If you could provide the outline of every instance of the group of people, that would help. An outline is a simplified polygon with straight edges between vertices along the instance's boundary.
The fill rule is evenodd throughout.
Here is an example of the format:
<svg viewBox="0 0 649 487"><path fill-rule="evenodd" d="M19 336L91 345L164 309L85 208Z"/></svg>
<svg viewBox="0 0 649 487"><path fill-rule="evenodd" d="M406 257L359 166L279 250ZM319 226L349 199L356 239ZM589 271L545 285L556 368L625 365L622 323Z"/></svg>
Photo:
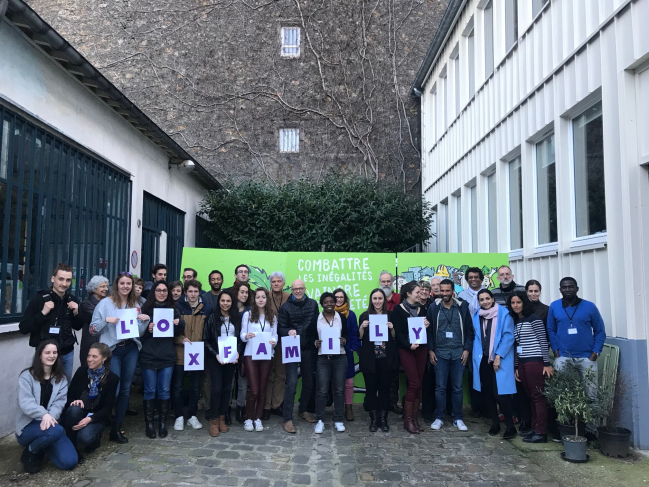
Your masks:
<svg viewBox="0 0 649 487"><path fill-rule="evenodd" d="M605 339L604 323L594 303L579 299L576 279L565 277L559 284L563 298L547 306L540 302L541 284L533 279L524 287L516 284L509 266L498 269L499 288L483 289L484 274L477 266L465 272L468 287L456 295L454 281L435 277L429 281L407 282L396 295L391 272L381 272L379 287L370 292L367 309L357 318L342 287L319 296L319 303L307 296L304 281L295 280L287 293L285 276L279 271L270 274L270 289L250 287L248 266L236 266L234 284L225 290L223 274L216 269L209 274L209 290L203 290L194 268L183 269L183 280L166 284L167 268L160 263L151 270L152 281L145 282L121 271L109 288L107 278L95 275L87 285L88 297L81 303L68 292L74 269L60 263L52 274L52 287L31 298L19 327L36 349L32 366L21 373L16 437L24 450L21 459L26 472L38 472L45 452L58 468L70 469L98 447L105 425L110 425L110 441L128 443L122 425L126 414L139 414L129 408L130 389L138 366L141 372L146 436L166 438L168 415L174 414L174 430L203 427L197 416L201 394L211 437L230 431L233 390L236 394L236 419L248 431L264 431L263 423L272 413L282 416L284 431L295 434L294 406L299 374L302 384L297 415L321 434L325 428L325 408L333 402L334 430L345 431L345 421L352 421L356 351L366 387L364 408L369 414L369 431L389 431L388 411L403 415L403 427L414 435L424 430L419 421L420 410L436 431L446 420L447 398L454 427L465 432L462 409L464 368L469 370L472 409L492 419L491 435L499 434L501 418L507 427L502 438L509 439L518 434L514 424L514 409L522 420L519 429L524 441L547 442L548 407L543 395L544 376L552 375L548 343L554 354L554 367L561 368L567 359L574 359L582 371L595 367ZM204 371L184 371L184 345L203 341L206 357ZM277 345L286 336L300 336L300 363L283 363ZM136 309L138 337L118 339L117 326L123 309ZM154 337L154 309L173 309L173 336ZM384 341L370 341L370 315L386 315L388 334ZM427 343L410 343L409 318L423 317ZM272 352L269 360L253 360L252 341L259 333ZM329 327L340 340L340 353L323 352L322 334ZM235 361L224 360L218 339L228 337L236 339ZM81 330L80 366L73 376L74 330ZM399 407L399 368L404 370L408 389Z"/></svg>

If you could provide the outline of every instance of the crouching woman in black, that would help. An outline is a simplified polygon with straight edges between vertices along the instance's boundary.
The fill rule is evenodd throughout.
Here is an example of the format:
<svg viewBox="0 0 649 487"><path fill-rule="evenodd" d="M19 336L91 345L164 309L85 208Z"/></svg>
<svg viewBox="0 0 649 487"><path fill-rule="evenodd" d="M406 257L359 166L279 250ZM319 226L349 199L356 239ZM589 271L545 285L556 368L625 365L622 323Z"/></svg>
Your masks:
<svg viewBox="0 0 649 487"><path fill-rule="evenodd" d="M63 422L67 435L74 446L78 449L85 446L85 452L90 453L96 450L100 445L101 436L114 404L120 377L110 371L111 349L104 343L94 343L90 348L86 360L87 364L78 368L68 388L67 399L68 406L63 415ZM78 451L79 464L85 460L82 454Z"/></svg>

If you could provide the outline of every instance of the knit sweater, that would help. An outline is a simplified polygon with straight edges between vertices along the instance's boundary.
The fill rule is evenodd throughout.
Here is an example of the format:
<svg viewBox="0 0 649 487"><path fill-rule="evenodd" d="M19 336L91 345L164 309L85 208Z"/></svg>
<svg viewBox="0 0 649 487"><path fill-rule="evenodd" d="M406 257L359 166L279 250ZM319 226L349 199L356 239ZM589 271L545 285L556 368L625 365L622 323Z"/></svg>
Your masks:
<svg viewBox="0 0 649 487"><path fill-rule="evenodd" d="M492 293L494 297L496 303L502 306L506 306L509 299L513 294L513 293L518 291L525 292L525 287L517 284L513 281L507 286L501 285L492 289Z"/></svg>
<svg viewBox="0 0 649 487"><path fill-rule="evenodd" d="M525 318L514 318L515 326L514 334L515 340L515 367L520 362L543 362L545 366L549 366L549 350L545 327L541 319L535 313Z"/></svg>
<svg viewBox="0 0 649 487"><path fill-rule="evenodd" d="M91 335L99 336L99 341L108 345L113 351L117 343L121 341L117 338L116 331L116 324L110 324L106 322L106 318L113 317L117 317L121 309L126 309L126 304L120 308L116 306L110 298L105 298L98 303L94 311L89 330ZM149 325L149 320L142 321L137 319L140 337ZM142 347L141 342L139 338L131 338L136 344L139 351Z"/></svg>
<svg viewBox="0 0 649 487"><path fill-rule="evenodd" d="M564 307L561 299L553 302L548 313L547 326L553 352L558 350L561 357L588 358L594 352L600 355L606 338L605 326L599 310L594 303L581 299L576 306Z"/></svg>

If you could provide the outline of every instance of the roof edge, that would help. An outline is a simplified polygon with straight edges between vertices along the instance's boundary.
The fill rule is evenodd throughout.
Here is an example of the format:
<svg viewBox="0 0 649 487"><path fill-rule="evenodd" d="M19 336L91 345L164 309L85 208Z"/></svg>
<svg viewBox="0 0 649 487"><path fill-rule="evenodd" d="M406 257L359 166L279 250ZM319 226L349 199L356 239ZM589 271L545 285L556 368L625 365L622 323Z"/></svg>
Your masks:
<svg viewBox="0 0 649 487"><path fill-rule="evenodd" d="M452 28L456 23L458 15L462 10L467 0L450 0L449 4L446 9L436 33L429 47L422 63L412 84L410 94L419 98L422 94L423 87L429 75L429 71L437 59L439 52Z"/></svg>

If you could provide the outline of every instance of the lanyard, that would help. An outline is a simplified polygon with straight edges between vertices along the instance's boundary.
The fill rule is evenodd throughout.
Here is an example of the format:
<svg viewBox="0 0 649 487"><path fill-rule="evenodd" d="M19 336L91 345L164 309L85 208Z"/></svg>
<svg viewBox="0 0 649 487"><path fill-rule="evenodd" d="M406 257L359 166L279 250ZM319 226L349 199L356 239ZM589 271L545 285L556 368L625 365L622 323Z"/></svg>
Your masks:
<svg viewBox="0 0 649 487"><path fill-rule="evenodd" d="M276 312L279 313L280 308L281 308L283 296L283 294L280 294L279 303L279 305L275 298L274 292L271 291L271 296L274 304L276 308Z"/></svg>
<svg viewBox="0 0 649 487"><path fill-rule="evenodd" d="M226 337L229 337L230 324L230 320L229 317L225 318L222 317L222 325L225 326L226 330Z"/></svg>
<svg viewBox="0 0 649 487"><path fill-rule="evenodd" d="M265 329L266 320L265 322L265 317L264 315L263 323L264 324L260 323L260 326L263 333Z"/></svg>
<svg viewBox="0 0 649 487"><path fill-rule="evenodd" d="M566 307L563 307L565 313L568 318L569 318L570 322L570 327L573 327L573 319L577 311L580 301L575 307L574 312L573 310L572 316L569 315L566 309Z"/></svg>
<svg viewBox="0 0 649 487"><path fill-rule="evenodd" d="M455 308L453 305L451 308L450 315L450 319L449 317L444 306L442 304L441 309L448 323L448 327L450 328L452 324L452 319L454 314L454 310Z"/></svg>
<svg viewBox="0 0 649 487"><path fill-rule="evenodd" d="M329 327L333 327L333 325L335 318L335 312L334 315L332 318L331 322L329 322L324 314L324 312L322 315L325 320L329 326Z"/></svg>

